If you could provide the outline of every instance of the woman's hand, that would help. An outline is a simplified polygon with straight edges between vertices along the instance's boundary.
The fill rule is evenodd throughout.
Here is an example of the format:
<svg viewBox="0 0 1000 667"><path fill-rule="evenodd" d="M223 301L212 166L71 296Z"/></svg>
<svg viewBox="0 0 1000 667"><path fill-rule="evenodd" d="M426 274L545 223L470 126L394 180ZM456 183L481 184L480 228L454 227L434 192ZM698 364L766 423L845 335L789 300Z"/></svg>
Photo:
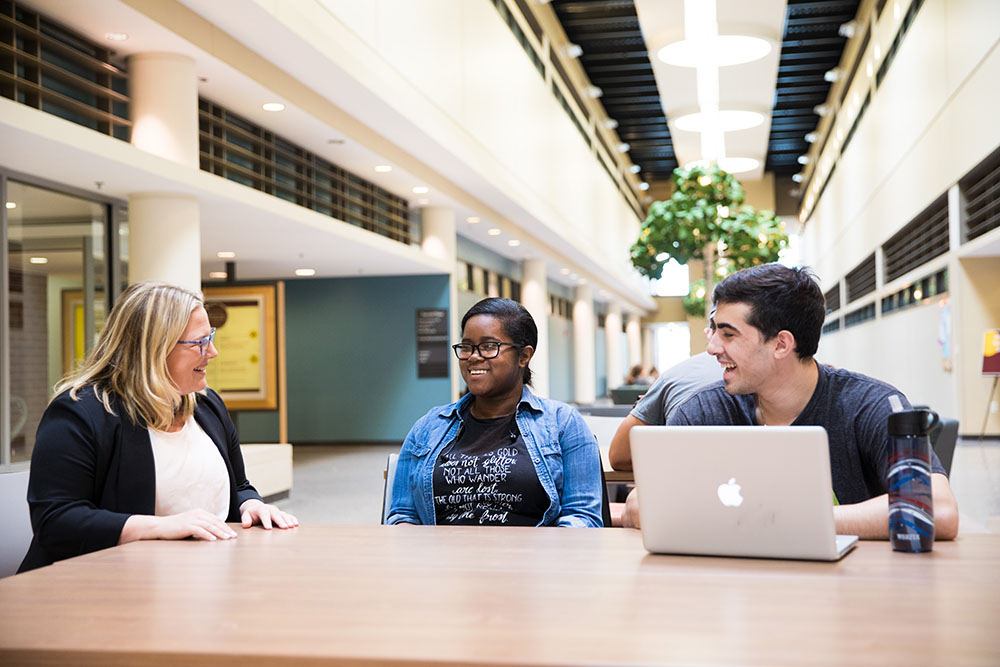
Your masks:
<svg viewBox="0 0 1000 667"><path fill-rule="evenodd" d="M236 538L236 534L224 521L213 514L202 509L194 509L186 512L167 516L133 515L126 520L119 539L119 544L148 539L182 539L190 537L210 541Z"/></svg>
<svg viewBox="0 0 1000 667"><path fill-rule="evenodd" d="M266 504L256 498L244 502L241 506L241 514L242 526L245 530L255 524L259 524L268 531L273 525L283 529L299 526L298 520L292 515L284 512L275 506Z"/></svg>

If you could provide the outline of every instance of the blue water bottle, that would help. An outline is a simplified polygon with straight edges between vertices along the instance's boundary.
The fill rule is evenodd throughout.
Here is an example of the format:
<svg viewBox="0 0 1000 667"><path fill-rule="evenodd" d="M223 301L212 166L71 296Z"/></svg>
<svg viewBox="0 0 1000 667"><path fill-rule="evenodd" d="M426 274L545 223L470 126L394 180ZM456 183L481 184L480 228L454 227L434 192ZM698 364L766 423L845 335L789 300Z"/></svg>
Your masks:
<svg viewBox="0 0 1000 667"><path fill-rule="evenodd" d="M890 440L890 457L887 483L889 500L889 536L894 550L915 553L932 551L934 537L934 520L931 483L931 447L928 435L939 419L936 413L927 409L914 409L893 413L888 418L888 432Z"/></svg>

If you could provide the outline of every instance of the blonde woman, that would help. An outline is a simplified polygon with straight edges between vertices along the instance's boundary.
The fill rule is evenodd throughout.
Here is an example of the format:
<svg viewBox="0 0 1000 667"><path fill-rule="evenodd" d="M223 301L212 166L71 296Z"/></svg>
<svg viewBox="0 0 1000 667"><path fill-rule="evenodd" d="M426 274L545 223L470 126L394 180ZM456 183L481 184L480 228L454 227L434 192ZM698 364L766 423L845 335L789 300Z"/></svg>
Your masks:
<svg viewBox="0 0 1000 667"><path fill-rule="evenodd" d="M226 522L241 521L243 528L254 526L289 528L299 524L294 517L264 502L246 478L236 430L219 395L206 388L205 367L218 353L213 345L214 333L199 295L172 285L147 282L128 287L112 310L103 333L82 367L61 382L40 423L33 452L28 493L34 537L19 571L27 571L66 558L142 539L181 539L190 537L212 541L237 537Z"/></svg>

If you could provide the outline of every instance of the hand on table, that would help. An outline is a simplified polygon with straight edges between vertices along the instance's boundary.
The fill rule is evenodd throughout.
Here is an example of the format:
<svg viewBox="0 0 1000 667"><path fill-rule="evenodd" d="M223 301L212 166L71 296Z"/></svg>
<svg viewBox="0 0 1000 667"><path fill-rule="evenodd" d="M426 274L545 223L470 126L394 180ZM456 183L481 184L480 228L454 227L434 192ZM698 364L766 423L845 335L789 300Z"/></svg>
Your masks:
<svg viewBox="0 0 1000 667"><path fill-rule="evenodd" d="M625 508L621 519L623 527L630 528L639 528L640 526L638 499L637 489L633 488L626 498Z"/></svg>
<svg viewBox="0 0 1000 667"><path fill-rule="evenodd" d="M292 515L284 512L275 506L266 504L259 500L252 499L243 503L241 507L241 517L243 529L249 528L255 524L260 524L264 529L269 530L274 526L282 529L295 527L299 525L298 520Z"/></svg>
<svg viewBox="0 0 1000 667"><path fill-rule="evenodd" d="M137 528L142 529L142 522L152 522L147 528L149 533L135 535L135 539L182 539L191 537L208 541L214 541L218 539L231 539L236 537L236 533L226 524L224 520L209 512L202 509L195 509L169 516L153 517L135 515L128 520L135 523Z"/></svg>

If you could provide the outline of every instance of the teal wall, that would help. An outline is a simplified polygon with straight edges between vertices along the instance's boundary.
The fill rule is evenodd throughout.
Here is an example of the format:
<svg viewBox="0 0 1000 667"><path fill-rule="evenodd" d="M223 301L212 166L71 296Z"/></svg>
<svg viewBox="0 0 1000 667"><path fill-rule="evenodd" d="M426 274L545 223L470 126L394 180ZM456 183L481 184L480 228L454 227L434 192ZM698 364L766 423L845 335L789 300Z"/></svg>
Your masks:
<svg viewBox="0 0 1000 667"><path fill-rule="evenodd" d="M549 367L550 398L566 402L573 401L575 392L574 387L575 378L574 371L574 351L572 321L560 317L548 316L548 323Z"/></svg>
<svg viewBox="0 0 1000 667"><path fill-rule="evenodd" d="M434 406L450 403L450 383L448 379L417 379L415 318L417 308L448 308L448 276L407 276L395 277L295 280L286 283L286 317L289 438L292 442L329 441L402 441L414 422ZM241 437L246 441L247 435L241 426Z"/></svg>

